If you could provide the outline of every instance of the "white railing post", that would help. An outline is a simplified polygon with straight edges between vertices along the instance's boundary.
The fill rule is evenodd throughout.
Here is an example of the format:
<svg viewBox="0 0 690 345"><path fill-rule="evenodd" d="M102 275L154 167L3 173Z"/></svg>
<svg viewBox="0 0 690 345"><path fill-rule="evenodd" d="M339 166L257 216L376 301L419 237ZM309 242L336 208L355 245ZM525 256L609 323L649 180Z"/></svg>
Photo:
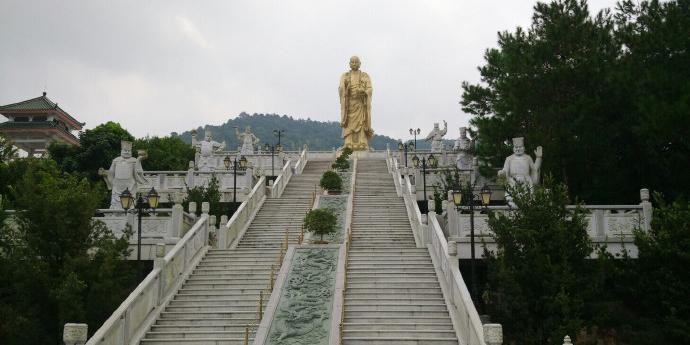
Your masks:
<svg viewBox="0 0 690 345"><path fill-rule="evenodd" d="M649 232L651 229L651 223L653 215L653 209L652 204L650 201L650 194L649 189L644 188L640 190L641 203L640 204L642 207L642 223L641 221L642 228L645 232Z"/></svg>
<svg viewBox="0 0 690 345"><path fill-rule="evenodd" d="M65 345L83 345L87 342L88 325L81 323L65 323L63 330L63 341Z"/></svg>
<svg viewBox="0 0 690 345"><path fill-rule="evenodd" d="M181 204L176 204L172 206L171 219L171 230L170 237L177 238L181 238L183 235L183 215L184 211Z"/></svg>
<svg viewBox="0 0 690 345"><path fill-rule="evenodd" d="M501 324L484 324L483 326L484 336L484 340L487 345L502 345L503 341L503 337L502 328Z"/></svg>

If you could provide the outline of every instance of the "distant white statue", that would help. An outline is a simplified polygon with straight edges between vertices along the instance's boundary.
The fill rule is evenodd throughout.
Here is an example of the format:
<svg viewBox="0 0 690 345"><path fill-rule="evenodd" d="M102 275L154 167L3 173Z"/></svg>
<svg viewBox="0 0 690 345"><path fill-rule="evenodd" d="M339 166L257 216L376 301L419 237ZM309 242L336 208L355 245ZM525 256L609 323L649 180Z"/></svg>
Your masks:
<svg viewBox="0 0 690 345"><path fill-rule="evenodd" d="M427 136L424 140L427 141L431 141L431 152L439 152L443 151L444 147L443 141L443 137L447 132L447 123L444 119L444 128L442 131L439 127L439 123L434 123L434 128Z"/></svg>
<svg viewBox="0 0 690 345"><path fill-rule="evenodd" d="M213 158L213 153L218 152L222 152L225 147L225 140L221 143L212 140L212 135L210 130L206 128L205 132L205 136L204 140L199 142L195 144L197 150L199 154L197 165L198 170L204 172L214 171L217 167L217 160Z"/></svg>
<svg viewBox="0 0 690 345"><path fill-rule="evenodd" d="M110 167L107 171L99 167L98 174L103 176L107 186L111 191L111 198L110 209L121 209L120 196L127 188L135 197L139 186L147 184L143 174L143 169L141 165L141 160L145 159L146 155L145 151L140 151L137 158L132 158L132 143L127 141L121 141L121 155L113 160Z"/></svg>
<svg viewBox="0 0 690 345"><path fill-rule="evenodd" d="M260 144L260 139L254 135L251 131L250 126L246 126L245 131L241 133L236 125L235 127L235 133L238 139L242 144L240 151L240 155L251 155L255 153L254 147Z"/></svg>
<svg viewBox="0 0 690 345"><path fill-rule="evenodd" d="M540 169L542 161L542 147L538 146L534 152L536 157L534 162L530 156L525 154L524 149L524 138L520 137L512 138L513 144L513 150L514 154L506 158L503 169L498 172L498 176L505 176L507 181L510 186L513 186L517 183L523 183L530 187L538 184L540 177Z"/></svg>
<svg viewBox="0 0 690 345"><path fill-rule="evenodd" d="M470 170L472 167L472 157L470 154L470 141L467 137L466 131L466 127L459 127L460 137L455 141L454 145L453 150L457 152L456 159L456 165L458 169L463 170Z"/></svg>

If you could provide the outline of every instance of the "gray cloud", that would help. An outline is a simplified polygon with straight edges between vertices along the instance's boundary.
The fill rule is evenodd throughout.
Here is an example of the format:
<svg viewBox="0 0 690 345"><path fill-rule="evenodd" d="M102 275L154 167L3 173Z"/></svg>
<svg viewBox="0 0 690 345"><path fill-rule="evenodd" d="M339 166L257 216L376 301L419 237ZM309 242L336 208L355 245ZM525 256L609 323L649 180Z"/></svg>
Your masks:
<svg viewBox="0 0 690 345"><path fill-rule="evenodd" d="M457 137L457 127L467 124L468 117L459 108L460 84L463 80L479 81L477 66L482 65L484 50L496 45L497 32L529 25L534 1L465 0L409 1L130 1L5 1L0 4L0 105L38 96L46 85L49 97L90 127L111 120L118 121L135 135L165 135L172 131L184 131L207 123L219 124L242 111L287 114L297 117L336 121L338 117L337 81L351 55L359 55L374 84L373 125L375 132L395 137L407 137L407 128L420 127L426 133L435 122L449 121L449 137ZM614 5L615 0L589 1L593 11Z"/></svg>

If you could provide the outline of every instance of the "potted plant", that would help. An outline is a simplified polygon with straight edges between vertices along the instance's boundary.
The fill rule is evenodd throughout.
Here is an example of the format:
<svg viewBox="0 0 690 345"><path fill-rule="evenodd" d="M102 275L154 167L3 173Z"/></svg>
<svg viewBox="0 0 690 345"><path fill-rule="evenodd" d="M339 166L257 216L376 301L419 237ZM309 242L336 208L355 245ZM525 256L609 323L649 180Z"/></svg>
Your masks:
<svg viewBox="0 0 690 345"><path fill-rule="evenodd" d="M320 186L330 194L338 194L342 189L342 180L340 176L334 171L329 170L329 171L324 172L320 181Z"/></svg>
<svg viewBox="0 0 690 345"><path fill-rule="evenodd" d="M337 218L333 210L329 208L322 209L315 209L308 212L304 219L304 226L307 231L320 235L320 241L314 243L328 243L323 240L323 235L336 232Z"/></svg>
<svg viewBox="0 0 690 345"><path fill-rule="evenodd" d="M334 162L331 167L339 171L343 171L347 170L350 166L349 162L347 160L346 156L342 155L341 155L335 160L335 164Z"/></svg>

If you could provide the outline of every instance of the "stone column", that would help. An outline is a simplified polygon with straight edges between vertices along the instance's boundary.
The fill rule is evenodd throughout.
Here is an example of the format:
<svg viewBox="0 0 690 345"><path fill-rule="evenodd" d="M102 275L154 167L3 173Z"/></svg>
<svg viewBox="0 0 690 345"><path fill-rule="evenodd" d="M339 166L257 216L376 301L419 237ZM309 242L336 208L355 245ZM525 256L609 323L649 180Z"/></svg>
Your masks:
<svg viewBox="0 0 690 345"><path fill-rule="evenodd" d="M193 201L190 201L188 205L188 213L192 214L195 218L196 217L197 207L197 203Z"/></svg>
<svg viewBox="0 0 690 345"><path fill-rule="evenodd" d="M157 243L155 246L155 254L154 265L154 269L161 267L164 265L164 258L166 254L166 247L165 243Z"/></svg>
<svg viewBox="0 0 690 345"><path fill-rule="evenodd" d="M183 235L183 208L181 204L177 203L177 204L173 205L172 209L171 220L171 232L170 236L174 238L181 238Z"/></svg>
<svg viewBox="0 0 690 345"><path fill-rule="evenodd" d="M65 345L81 345L85 344L87 340L88 326L87 324L71 323L65 323L63 330L63 341Z"/></svg>
<svg viewBox="0 0 690 345"><path fill-rule="evenodd" d="M452 191L448 191L447 200L445 211L446 210L448 217L448 234L449 238L458 238L460 235L459 222L458 213L453 202Z"/></svg>
<svg viewBox="0 0 690 345"><path fill-rule="evenodd" d="M642 208L642 225L641 223L642 228L645 232L649 232L651 229L651 223L653 215L653 207L650 201L650 194L649 189L640 189L641 204Z"/></svg>

